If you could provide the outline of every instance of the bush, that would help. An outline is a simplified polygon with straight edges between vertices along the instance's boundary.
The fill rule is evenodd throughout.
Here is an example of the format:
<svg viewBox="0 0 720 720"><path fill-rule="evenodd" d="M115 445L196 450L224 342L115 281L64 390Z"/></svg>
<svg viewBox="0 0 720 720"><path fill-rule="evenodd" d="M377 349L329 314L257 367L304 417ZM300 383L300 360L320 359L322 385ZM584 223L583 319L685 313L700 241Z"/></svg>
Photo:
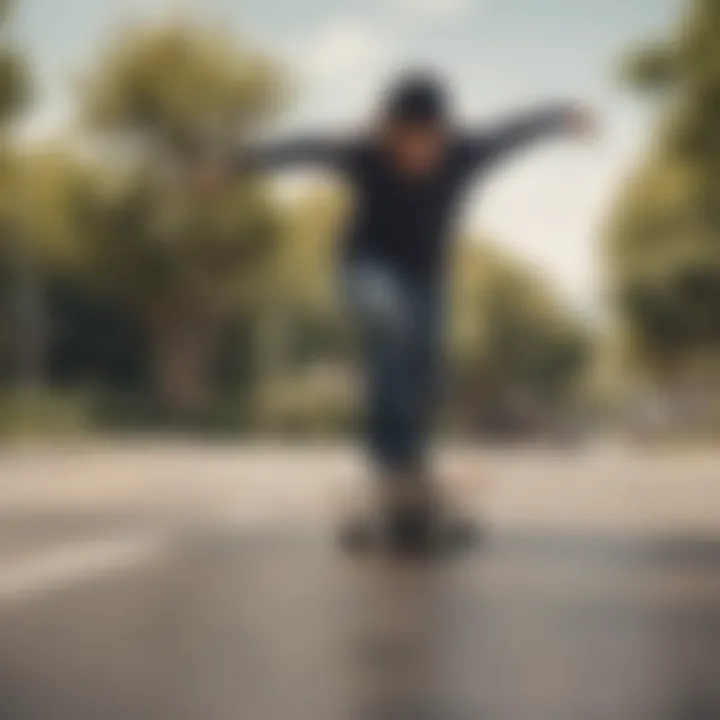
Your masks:
<svg viewBox="0 0 720 720"><path fill-rule="evenodd" d="M92 425L92 402L87 394L64 392L17 390L5 390L0 396L0 437L10 438L37 435L72 435L89 431Z"/></svg>
<svg viewBox="0 0 720 720"><path fill-rule="evenodd" d="M318 366L305 372L272 381L259 391L256 408L258 430L293 437L309 437L323 435L342 435L351 430L357 423L357 384L346 368L327 366Z"/></svg>

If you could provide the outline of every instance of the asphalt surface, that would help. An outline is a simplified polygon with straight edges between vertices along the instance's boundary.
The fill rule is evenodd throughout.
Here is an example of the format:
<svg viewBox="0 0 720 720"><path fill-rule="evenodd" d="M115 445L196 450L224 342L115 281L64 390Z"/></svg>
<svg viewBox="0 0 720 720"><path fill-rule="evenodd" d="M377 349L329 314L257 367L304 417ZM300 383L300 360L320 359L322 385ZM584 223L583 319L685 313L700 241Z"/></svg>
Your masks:
<svg viewBox="0 0 720 720"><path fill-rule="evenodd" d="M720 536L710 532L715 496L688 497L720 480L720 454L665 459L617 456L611 462L593 457L498 453L458 464L483 470L483 492L472 484L463 489L485 512L489 535L482 548L442 560L393 558L379 554L351 559L334 546L332 528L337 503L327 501L328 488L346 461L329 451L297 454L265 461L267 450L95 448L71 451L38 450L0 458L6 492L0 498L0 719L5 720L304 720L464 718L495 720L715 720L720 717ZM641 524L648 487L655 487L652 521ZM281 502L273 500L292 470L293 483ZM532 504L525 497L532 482L545 489ZM489 479L503 486L488 491Z"/></svg>

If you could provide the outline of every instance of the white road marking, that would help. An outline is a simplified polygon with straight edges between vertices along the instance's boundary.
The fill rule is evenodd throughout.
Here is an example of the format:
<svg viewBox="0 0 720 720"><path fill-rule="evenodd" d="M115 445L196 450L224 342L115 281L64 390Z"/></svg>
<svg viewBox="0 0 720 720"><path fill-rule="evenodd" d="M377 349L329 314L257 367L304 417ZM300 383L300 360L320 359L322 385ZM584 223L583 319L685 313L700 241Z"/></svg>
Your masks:
<svg viewBox="0 0 720 720"><path fill-rule="evenodd" d="M66 543L48 550L10 561L0 562L0 605L19 601L37 595L42 595L72 584L100 576L104 576L150 564L161 556L167 545L162 537L135 534Z"/></svg>

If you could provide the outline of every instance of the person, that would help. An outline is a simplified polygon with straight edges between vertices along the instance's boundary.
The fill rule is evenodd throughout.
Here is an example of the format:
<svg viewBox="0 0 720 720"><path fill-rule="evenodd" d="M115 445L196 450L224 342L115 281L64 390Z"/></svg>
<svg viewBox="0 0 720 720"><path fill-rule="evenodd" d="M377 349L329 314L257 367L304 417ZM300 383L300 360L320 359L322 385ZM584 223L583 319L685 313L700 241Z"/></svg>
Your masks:
<svg viewBox="0 0 720 720"><path fill-rule="evenodd" d="M430 477L429 456L433 424L437 416L442 357L446 278L451 241L464 193L471 183L508 154L542 138L567 134L586 134L593 128L592 114L575 104L560 104L524 113L493 128L467 131L456 126L446 85L431 73L413 72L398 79L384 96L376 122L369 131L353 138L307 137L259 145L236 152L228 165L236 172L273 171L292 166L311 165L327 168L344 176L354 193L354 210L343 232L341 273L345 299L362 337L366 398L366 442L377 473L381 509L396 525L408 525L407 517L427 519L437 504Z"/></svg>

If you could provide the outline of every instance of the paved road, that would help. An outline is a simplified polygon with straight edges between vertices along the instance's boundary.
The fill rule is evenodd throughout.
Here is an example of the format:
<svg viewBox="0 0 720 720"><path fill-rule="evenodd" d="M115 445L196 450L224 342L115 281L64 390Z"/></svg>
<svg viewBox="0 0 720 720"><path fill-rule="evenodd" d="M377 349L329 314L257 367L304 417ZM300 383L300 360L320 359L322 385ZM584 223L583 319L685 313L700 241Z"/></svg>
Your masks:
<svg viewBox="0 0 720 720"><path fill-rule="evenodd" d="M218 720L486 718L490 720L714 720L720 716L720 535L712 531L720 497L720 456L713 453L630 454L625 451L563 455L539 451L452 453L447 460L468 500L485 514L491 533L483 550L442 562L400 561L387 558L348 559L331 546L330 521L339 504L331 489L355 467L345 450L200 447L147 444L34 449L0 454L0 719L5 720Z"/></svg>

